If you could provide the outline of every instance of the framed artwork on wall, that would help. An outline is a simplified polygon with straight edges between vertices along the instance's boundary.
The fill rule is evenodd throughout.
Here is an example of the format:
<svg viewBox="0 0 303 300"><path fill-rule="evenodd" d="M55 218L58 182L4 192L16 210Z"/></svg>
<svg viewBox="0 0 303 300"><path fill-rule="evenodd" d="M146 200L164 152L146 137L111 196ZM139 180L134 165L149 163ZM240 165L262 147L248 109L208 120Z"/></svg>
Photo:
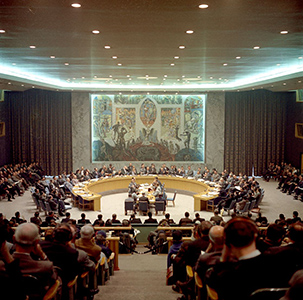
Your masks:
<svg viewBox="0 0 303 300"><path fill-rule="evenodd" d="M115 161L169 161L204 162L205 129L205 109L206 95L144 95L107 95L91 94L91 112L92 162Z"/></svg>
<svg viewBox="0 0 303 300"><path fill-rule="evenodd" d="M5 135L5 122L0 122L0 137L6 136Z"/></svg>
<svg viewBox="0 0 303 300"><path fill-rule="evenodd" d="M295 137L298 138L303 139L303 123L295 123Z"/></svg>
<svg viewBox="0 0 303 300"><path fill-rule="evenodd" d="M303 103L303 89L298 89L300 90L296 90L296 102L300 102Z"/></svg>

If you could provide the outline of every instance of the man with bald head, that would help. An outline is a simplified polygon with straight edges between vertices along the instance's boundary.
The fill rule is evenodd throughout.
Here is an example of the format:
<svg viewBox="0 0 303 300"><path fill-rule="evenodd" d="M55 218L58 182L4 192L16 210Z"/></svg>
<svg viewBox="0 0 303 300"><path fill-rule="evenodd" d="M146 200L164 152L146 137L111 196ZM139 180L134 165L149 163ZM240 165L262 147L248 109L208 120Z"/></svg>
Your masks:
<svg viewBox="0 0 303 300"><path fill-rule="evenodd" d="M205 275L206 271L220 261L221 256L224 243L224 227L216 225L210 228L209 233L209 244L207 250L203 251L198 260L194 269L202 280L204 283ZM195 299L195 282L193 277L188 281L183 283L178 281L177 284L183 293L186 300L190 294L190 299Z"/></svg>
<svg viewBox="0 0 303 300"><path fill-rule="evenodd" d="M58 276L54 273L53 264L42 250L39 244L40 237L38 228L35 224L31 223L23 223L17 227L14 237L14 241L16 246L16 250L13 255L13 258L19 260L19 264L22 274L26 274L34 276L38 279L42 288L45 292L48 287L52 285ZM34 260L30 255L33 254L39 258L39 260Z"/></svg>

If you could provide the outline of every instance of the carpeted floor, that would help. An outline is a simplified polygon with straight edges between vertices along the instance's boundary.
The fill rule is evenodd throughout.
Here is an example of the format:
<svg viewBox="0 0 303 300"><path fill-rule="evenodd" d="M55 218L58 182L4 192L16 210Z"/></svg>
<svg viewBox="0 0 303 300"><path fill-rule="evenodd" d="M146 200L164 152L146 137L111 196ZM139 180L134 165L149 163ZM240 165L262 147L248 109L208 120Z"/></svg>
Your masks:
<svg viewBox="0 0 303 300"><path fill-rule="evenodd" d="M259 178L260 185L265 189L265 195L260 207L262 214L268 218L269 222L273 222L277 218L280 213L284 213L287 219L288 218L292 217L292 212L297 209L303 217L303 203L297 200L294 200L293 197L282 193L276 189L278 183L273 181L266 182ZM124 200L128 196L124 193L120 193L116 194L108 195L102 197L101 202L101 212L89 211L85 211L86 216L93 222L97 217L98 214L102 214L104 220L111 218L112 213L116 213L119 219L129 219L129 215L127 216L124 215ZM28 190L24 195L16 198L12 203L5 200L0 201L0 211L9 219L14 215L16 211L20 211L22 217L29 220L36 210L34 203ZM194 219L194 205L192 196L177 194L176 201L176 207L168 206L167 209L173 219L177 222L184 216L184 212L187 211L190 213L190 217ZM72 218L79 219L82 212L77 208L73 208L70 210ZM201 211L199 215L207 220L213 215L211 212ZM159 220L163 219L163 215L155 216L154 217ZM142 215L141 220L144 221L147 217ZM224 215L224 219L227 221L230 217ZM172 194L168 192L168 196L172 196ZM43 212L40 217L44 217ZM252 216L255 218L256 214Z"/></svg>
<svg viewBox="0 0 303 300"><path fill-rule="evenodd" d="M163 254L157 255L147 254L119 255L119 264L120 270L115 272L114 276L107 282L105 286L99 286L99 292L94 299L99 300L103 299L110 300L144 300L157 299L176 300L179 295L171 289L171 286L166 286L165 282L166 274L166 260L167 256ZM136 250L139 252L143 252L147 249L139 245Z"/></svg>

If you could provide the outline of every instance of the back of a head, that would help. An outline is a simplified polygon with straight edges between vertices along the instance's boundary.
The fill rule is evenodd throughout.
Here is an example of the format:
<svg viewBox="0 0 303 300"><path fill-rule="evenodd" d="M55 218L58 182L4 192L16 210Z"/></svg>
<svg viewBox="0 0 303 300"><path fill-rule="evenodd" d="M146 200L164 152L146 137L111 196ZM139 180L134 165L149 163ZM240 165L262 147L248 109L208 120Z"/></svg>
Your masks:
<svg viewBox="0 0 303 300"><path fill-rule="evenodd" d="M54 240L60 243L62 243L64 244L68 242L72 239L72 233L70 225L67 223L63 223L58 225L57 226L54 230Z"/></svg>
<svg viewBox="0 0 303 300"><path fill-rule="evenodd" d="M202 221L201 224L198 225L197 229L198 235L202 237L204 234L204 236L208 236L210 230L212 226L211 222L207 221Z"/></svg>
<svg viewBox="0 0 303 300"><path fill-rule="evenodd" d="M37 226L35 224L31 223L22 223L22 224L18 226L15 232L15 239L16 243L17 243L24 246L32 246L35 242L37 240L40 238L39 234L39 230Z"/></svg>
<svg viewBox="0 0 303 300"><path fill-rule="evenodd" d="M170 214L168 213L166 213L165 216L166 219L169 219L170 218Z"/></svg>
<svg viewBox="0 0 303 300"><path fill-rule="evenodd" d="M282 241L282 239L285 233L285 228L284 230L283 226L275 224L270 224L267 229L266 236L268 239L274 242Z"/></svg>
<svg viewBox="0 0 303 300"><path fill-rule="evenodd" d="M80 232L81 238L84 239L89 240L93 237L94 233L94 228L90 225L85 225L81 228Z"/></svg>
<svg viewBox="0 0 303 300"><path fill-rule="evenodd" d="M303 224L298 222L290 226L288 231L288 235L291 240L296 243L300 243L303 244Z"/></svg>
<svg viewBox="0 0 303 300"><path fill-rule="evenodd" d="M148 217L151 218L152 217L152 213L150 212L148 212Z"/></svg>
<svg viewBox="0 0 303 300"><path fill-rule="evenodd" d="M298 217L298 211L294 211L293 214L294 217Z"/></svg>
<svg viewBox="0 0 303 300"><path fill-rule="evenodd" d="M225 243L228 247L233 246L236 248L242 248L251 245L256 238L258 233L258 229L252 220L242 217L238 217L231 219L226 225L224 229L225 241Z"/></svg>
<svg viewBox="0 0 303 300"><path fill-rule="evenodd" d="M213 225L209 231L209 238L212 243L217 246L222 246L223 248L224 242L224 228L222 226L216 225L214 227Z"/></svg>
<svg viewBox="0 0 303 300"><path fill-rule="evenodd" d="M188 218L189 216L189 212L185 212L185 217Z"/></svg>
<svg viewBox="0 0 303 300"><path fill-rule="evenodd" d="M173 230L172 234L173 242L178 242L182 240L182 231L180 230Z"/></svg>

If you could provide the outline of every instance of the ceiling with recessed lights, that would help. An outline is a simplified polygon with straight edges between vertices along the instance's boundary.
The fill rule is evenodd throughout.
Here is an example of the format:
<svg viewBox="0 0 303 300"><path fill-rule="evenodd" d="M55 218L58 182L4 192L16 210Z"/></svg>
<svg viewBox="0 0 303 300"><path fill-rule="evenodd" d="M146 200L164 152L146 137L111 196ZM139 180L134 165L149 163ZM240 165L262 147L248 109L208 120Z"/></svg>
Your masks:
<svg viewBox="0 0 303 300"><path fill-rule="evenodd" d="M0 89L15 90L24 90L35 87L59 90L138 91L171 91L186 92L244 90L261 88L277 91L294 90L303 87L303 0L200 0L102 0L78 1L74 8L76 2L61 0L14 0L2 0L0 4Z"/></svg>

